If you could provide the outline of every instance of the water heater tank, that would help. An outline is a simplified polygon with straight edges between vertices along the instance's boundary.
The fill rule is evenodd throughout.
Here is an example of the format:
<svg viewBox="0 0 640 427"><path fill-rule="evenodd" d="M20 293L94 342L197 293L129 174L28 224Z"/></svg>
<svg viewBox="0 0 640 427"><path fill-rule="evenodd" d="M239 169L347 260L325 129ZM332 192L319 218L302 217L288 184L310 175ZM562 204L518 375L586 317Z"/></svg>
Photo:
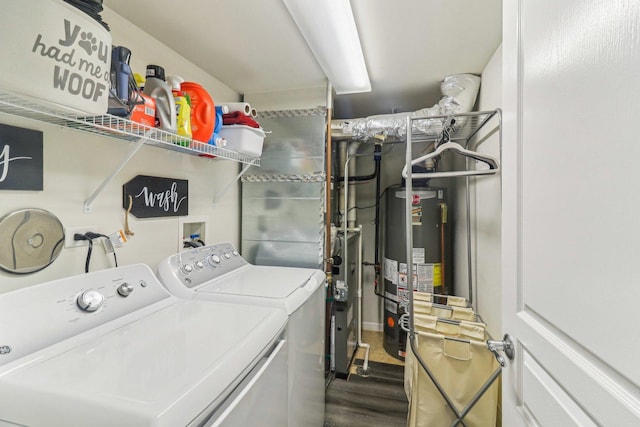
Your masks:
<svg viewBox="0 0 640 427"><path fill-rule="evenodd" d="M407 274L405 211L406 188L400 186L395 186L388 189L385 197L384 248L383 271L385 296L383 345L386 351L391 355L404 361L406 340L406 333L398 326L398 320L403 313L407 312L408 296L411 281L414 289L423 292L442 293L443 283L450 283L449 240L446 216L446 190L440 188L414 187L412 191L413 269L413 275Z"/></svg>

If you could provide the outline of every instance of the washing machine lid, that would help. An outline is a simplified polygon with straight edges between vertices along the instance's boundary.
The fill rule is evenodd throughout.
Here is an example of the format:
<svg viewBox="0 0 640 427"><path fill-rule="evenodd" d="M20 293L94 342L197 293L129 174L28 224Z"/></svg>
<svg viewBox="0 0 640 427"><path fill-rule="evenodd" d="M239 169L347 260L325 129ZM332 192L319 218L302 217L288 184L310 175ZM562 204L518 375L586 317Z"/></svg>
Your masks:
<svg viewBox="0 0 640 427"><path fill-rule="evenodd" d="M68 340L42 350L27 362L0 375L0 419L28 425L66 426L81 423L94 426L186 426L213 403L222 401L275 341L283 329L287 319L282 311L271 308L202 301L177 300L173 303L117 329L98 334L71 338L78 343L70 349ZM34 412L34 402L39 405Z"/></svg>
<svg viewBox="0 0 640 427"><path fill-rule="evenodd" d="M281 307L289 316L302 305L323 285L325 277L323 271L303 268L245 265L232 273L206 283L194 289L196 298L240 302L251 304Z"/></svg>
<svg viewBox="0 0 640 427"><path fill-rule="evenodd" d="M197 288L198 293L212 293L275 299L287 299L307 285L315 289L319 284L315 278L316 270L303 268L280 267L247 265L232 274L224 276L219 280L214 280Z"/></svg>

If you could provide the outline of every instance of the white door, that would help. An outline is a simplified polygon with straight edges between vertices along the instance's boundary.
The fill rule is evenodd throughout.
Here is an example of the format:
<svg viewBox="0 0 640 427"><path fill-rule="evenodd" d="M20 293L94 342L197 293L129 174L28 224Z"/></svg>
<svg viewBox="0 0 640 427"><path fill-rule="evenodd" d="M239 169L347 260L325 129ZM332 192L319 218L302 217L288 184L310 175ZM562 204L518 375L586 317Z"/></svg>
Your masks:
<svg viewBox="0 0 640 427"><path fill-rule="evenodd" d="M514 337L517 351L515 361L504 371L503 425L582 426L640 426L640 0L504 0L503 76L504 80L503 187L503 329Z"/></svg>

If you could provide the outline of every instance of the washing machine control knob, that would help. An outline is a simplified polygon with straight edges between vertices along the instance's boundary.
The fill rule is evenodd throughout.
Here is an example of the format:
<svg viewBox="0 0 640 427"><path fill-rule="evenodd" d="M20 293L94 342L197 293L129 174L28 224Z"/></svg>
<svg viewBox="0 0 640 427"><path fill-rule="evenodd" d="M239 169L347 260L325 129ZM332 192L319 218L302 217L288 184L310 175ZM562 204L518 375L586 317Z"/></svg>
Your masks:
<svg viewBox="0 0 640 427"><path fill-rule="evenodd" d="M224 256L226 259L230 259L231 258L231 254L232 253L228 252L224 254Z"/></svg>
<svg viewBox="0 0 640 427"><path fill-rule="evenodd" d="M83 310L89 312L93 312L99 309L103 305L104 301L104 296L100 292L93 290L86 290L79 295L77 299L77 305Z"/></svg>
<svg viewBox="0 0 640 427"><path fill-rule="evenodd" d="M235 250L232 252L233 256L238 256L239 254L237 250Z"/></svg>
<svg viewBox="0 0 640 427"><path fill-rule="evenodd" d="M181 270L183 274L187 275L191 273L193 271L193 267L191 265L187 264L186 264L182 266L181 265L180 270Z"/></svg>
<svg viewBox="0 0 640 427"><path fill-rule="evenodd" d="M212 265L214 264L218 264L222 261L221 260L219 256L214 254L214 255L211 256L209 260Z"/></svg>
<svg viewBox="0 0 640 427"><path fill-rule="evenodd" d="M125 297L129 296L134 290L133 286L125 282L126 283L123 283L117 287L117 293L122 296Z"/></svg>
<svg viewBox="0 0 640 427"><path fill-rule="evenodd" d="M197 261L194 265L194 266L196 270L200 270L204 268L204 263L201 261Z"/></svg>

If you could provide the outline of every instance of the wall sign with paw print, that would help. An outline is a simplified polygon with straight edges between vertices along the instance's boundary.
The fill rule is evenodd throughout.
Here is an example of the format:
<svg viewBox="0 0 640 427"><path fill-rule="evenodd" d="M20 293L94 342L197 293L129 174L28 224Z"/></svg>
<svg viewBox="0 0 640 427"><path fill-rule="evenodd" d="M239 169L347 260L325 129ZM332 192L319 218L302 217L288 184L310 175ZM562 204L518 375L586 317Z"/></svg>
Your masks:
<svg viewBox="0 0 640 427"><path fill-rule="evenodd" d="M8 67L6 71L0 74L0 87L9 88L17 93L46 101L48 106L65 113L95 115L107 113L110 83L111 35L100 23L78 9L62 1L23 0L3 4L3 16L9 17L0 29L0 36L12 42L0 46L0 54L5 64L20 64L20 67Z"/></svg>

